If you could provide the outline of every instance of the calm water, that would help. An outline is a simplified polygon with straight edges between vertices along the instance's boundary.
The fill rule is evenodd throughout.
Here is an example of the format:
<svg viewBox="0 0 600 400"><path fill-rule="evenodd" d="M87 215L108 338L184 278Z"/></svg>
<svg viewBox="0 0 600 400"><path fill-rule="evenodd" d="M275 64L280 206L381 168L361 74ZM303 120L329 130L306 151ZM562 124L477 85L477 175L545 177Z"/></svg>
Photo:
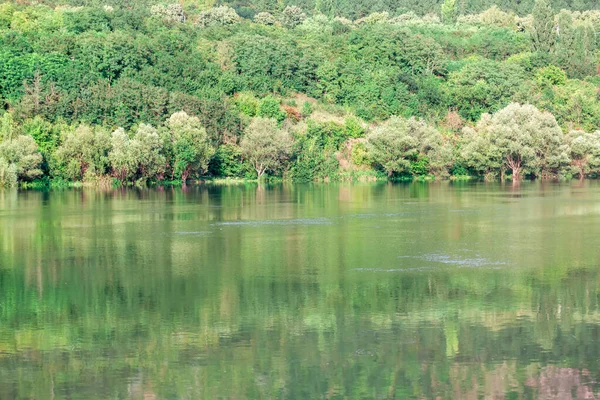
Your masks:
<svg viewBox="0 0 600 400"><path fill-rule="evenodd" d="M26 192L0 191L0 399L235 399L540 398L591 398L600 396L600 183L524 183L519 187L479 184L390 184L193 187L189 189Z"/></svg>

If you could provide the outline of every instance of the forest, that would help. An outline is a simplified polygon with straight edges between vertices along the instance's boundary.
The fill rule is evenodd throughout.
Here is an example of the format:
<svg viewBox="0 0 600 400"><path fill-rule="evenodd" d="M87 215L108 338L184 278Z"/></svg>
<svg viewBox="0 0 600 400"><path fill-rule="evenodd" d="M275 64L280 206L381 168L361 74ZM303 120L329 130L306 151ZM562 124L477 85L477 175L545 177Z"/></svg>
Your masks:
<svg viewBox="0 0 600 400"><path fill-rule="evenodd" d="M33 3L9 2L0 4L0 186L173 184L222 178L298 181L479 179L494 180L597 178L600 173L600 6L595 0L525 0L520 2L481 0L408 1L324 0L204 2L161 3L152 1L51 0Z"/></svg>

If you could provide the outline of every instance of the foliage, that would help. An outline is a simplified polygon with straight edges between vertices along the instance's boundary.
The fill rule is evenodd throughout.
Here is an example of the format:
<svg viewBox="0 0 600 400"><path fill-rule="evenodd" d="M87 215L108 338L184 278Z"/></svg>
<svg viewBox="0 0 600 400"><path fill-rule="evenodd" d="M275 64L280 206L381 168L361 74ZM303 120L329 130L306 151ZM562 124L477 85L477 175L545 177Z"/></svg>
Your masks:
<svg viewBox="0 0 600 400"><path fill-rule="evenodd" d="M411 173L411 160L417 156L419 144L413 129L418 122L414 119L408 120L394 116L384 124L372 130L367 136L367 143L370 156L376 164L380 166L387 174L389 178L395 174Z"/></svg>
<svg viewBox="0 0 600 400"><path fill-rule="evenodd" d="M203 27L218 26L222 26L231 25L240 22L241 19L234 9L230 7L226 6L217 6L219 7L212 8L202 12L198 16L197 23Z"/></svg>
<svg viewBox="0 0 600 400"><path fill-rule="evenodd" d="M540 85L563 85L567 82L567 77L565 72L556 66L551 65L538 70L535 75L537 83Z"/></svg>
<svg viewBox="0 0 600 400"><path fill-rule="evenodd" d="M205 172L208 166L208 163L215 151L214 147L210 143L207 134L198 117L190 116L185 111L181 111L173 114L167 122L167 126L172 148L171 163L174 175L181 179L184 185L190 176L199 176Z"/></svg>
<svg viewBox="0 0 600 400"><path fill-rule="evenodd" d="M568 137L571 162L580 178L582 179L591 172L600 173L600 131L589 133L579 130L577 131L571 131Z"/></svg>
<svg viewBox="0 0 600 400"><path fill-rule="evenodd" d="M280 21L283 26L287 28L291 29L299 25L306 19L306 15L299 6L287 6L281 14Z"/></svg>
<svg viewBox="0 0 600 400"><path fill-rule="evenodd" d="M283 169L288 158L292 145L292 138L286 130L278 128L276 120L267 118L258 117L253 119L244 132L244 135L240 143L240 148L244 159L251 163L256 171L259 180L266 171L277 172Z"/></svg>
<svg viewBox="0 0 600 400"><path fill-rule="evenodd" d="M86 125L81 125L73 131L65 133L61 144L55 152L56 164L53 171L53 176L76 181L89 180L104 174L109 164L108 153L110 149L110 136L104 129L98 128L93 128Z"/></svg>
<svg viewBox="0 0 600 400"><path fill-rule="evenodd" d="M503 160L487 153L496 151L475 125L512 103L529 104L554 115L562 131L596 131L600 125L597 64L599 46L600 14L591 0L579 0L572 5L556 0L531 0L494 2L490 0L399 2L330 1L272 2L264 1L208 3L113 2L105 4L90 0L79 0L76 7L52 0L39 4L11 2L0 5L0 107L0 142L24 135L33 138L41 154L44 178L81 181L111 175L127 183L205 175L253 176L252 167L244 160L239 146L245 129L254 117L274 119L296 138L289 157L290 167L267 171L301 181L340 179L340 168L346 169L355 141L389 124L391 116L414 123L416 150L400 174L445 176L458 170L477 175L500 175L508 168ZM530 176L569 174L572 166L548 160L543 140L533 144L538 164L530 163L520 173ZM168 119L182 110L194 119L195 131L206 131L197 150L192 140L175 141ZM142 139L146 140L145 157L154 164L143 165L136 149ZM156 127L160 144L153 133L136 139L138 132L150 132ZM473 131L460 135L463 126L475 126ZM556 139L556 127L547 125ZM373 159L374 168L386 169Z"/></svg>
<svg viewBox="0 0 600 400"><path fill-rule="evenodd" d="M485 175L500 174L503 178L505 171L511 170L513 180L518 180L526 173L544 177L556 175L560 169L569 162L568 150L563 133L552 115L540 111L532 105L522 105L513 103L492 115L484 115L477 124L476 128L465 128L464 133L462 150L462 162L479 173Z"/></svg>
<svg viewBox="0 0 600 400"><path fill-rule="evenodd" d="M40 168L42 157L35 142L32 137L20 135L9 140L6 140L0 143L0 186L15 186L18 181L23 181L32 180L41 176L43 172Z"/></svg>
<svg viewBox="0 0 600 400"><path fill-rule="evenodd" d="M259 13L258 13L254 16L253 21L258 24L265 25L274 25L277 21L276 19L271 13L267 12L261 12Z"/></svg>

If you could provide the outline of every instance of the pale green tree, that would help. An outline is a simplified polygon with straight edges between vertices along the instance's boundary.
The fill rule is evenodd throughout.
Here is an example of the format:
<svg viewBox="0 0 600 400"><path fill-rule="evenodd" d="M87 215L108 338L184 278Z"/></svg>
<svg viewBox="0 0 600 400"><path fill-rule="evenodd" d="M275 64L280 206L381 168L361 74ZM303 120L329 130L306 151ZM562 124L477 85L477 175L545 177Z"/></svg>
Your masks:
<svg viewBox="0 0 600 400"><path fill-rule="evenodd" d="M131 140L123 128L119 128L111 134L111 149L108 155L108 157L112 171L112 175L121 180L122 181L126 181L135 174L137 159L136 161L136 156L133 152L131 146Z"/></svg>
<svg viewBox="0 0 600 400"><path fill-rule="evenodd" d="M445 23L452 23L456 22L457 16L456 4L456 0L445 0L442 4L441 9L442 21Z"/></svg>
<svg viewBox="0 0 600 400"><path fill-rule="evenodd" d="M190 116L184 110L173 114L166 123L170 134L172 153L172 165L173 171L176 176L180 177L184 185L189 177L194 174L201 174L206 171L209 161L215 150L209 141L205 128L202 126L198 117Z"/></svg>
<svg viewBox="0 0 600 400"><path fill-rule="evenodd" d="M513 103L492 115L484 114L474 128L465 128L461 148L462 158L466 165L488 175L499 172L503 179L505 170L511 170L514 182L519 180L524 173L530 173L540 176L549 176L557 173L560 167L569 163L568 149L563 133L552 115L541 111L531 105L521 105L517 103Z"/></svg>
<svg viewBox="0 0 600 400"><path fill-rule="evenodd" d="M111 149L108 155L112 170L114 176L118 178L122 181L140 181L140 183L146 183L149 179L153 179L159 174L164 172L165 158L162 153L163 147L163 142L155 128L150 125L144 124L140 124L133 138L129 137L123 128L117 129L111 136Z"/></svg>
<svg viewBox="0 0 600 400"><path fill-rule="evenodd" d="M6 140L0 143L0 186L15 186L19 180L31 180L39 177L43 174L40 168L42 157L38 150L38 146L32 137L22 135Z"/></svg>
<svg viewBox="0 0 600 400"><path fill-rule="evenodd" d="M94 128L81 124L78 128L71 132L67 132L64 136L61 144L55 153L56 163L54 174L75 181L87 180L104 174L109 164L108 153L111 147L110 135L104 130L100 128Z"/></svg>
<svg viewBox="0 0 600 400"><path fill-rule="evenodd" d="M582 179L591 172L600 172L600 131L589 133L579 130L569 132L568 138L571 162L581 180Z"/></svg>
<svg viewBox="0 0 600 400"><path fill-rule="evenodd" d="M399 117L393 116L386 122L370 131L367 136L367 148L371 158L374 162L382 167L390 178L395 173L401 173L410 172L411 164L411 160L418 154L419 148L419 144L414 131L414 126L407 120Z"/></svg>
<svg viewBox="0 0 600 400"><path fill-rule="evenodd" d="M306 19L306 15L299 6L287 6L283 11L280 17L280 21L283 26L289 29L291 29L302 23Z"/></svg>
<svg viewBox="0 0 600 400"><path fill-rule="evenodd" d="M214 7L200 13L198 17L197 23L201 26L205 27L214 26L222 26L231 25L240 22L241 18L234 9L228 6L223 5L223 6Z"/></svg>
<svg viewBox="0 0 600 400"><path fill-rule="evenodd" d="M412 118L408 120L409 129L416 136L418 143L418 149L420 156L426 159L428 164L429 173L437 177L442 177L448 175L448 170L453 161L452 148L450 144L438 130L424 121Z"/></svg>
<svg viewBox="0 0 600 400"><path fill-rule="evenodd" d="M253 21L258 24L265 25L274 25L277 21L276 19L271 13L267 12L259 12L254 16Z"/></svg>
<svg viewBox="0 0 600 400"><path fill-rule="evenodd" d="M292 139L287 130L278 128L277 121L269 118L262 118L258 117L253 119L244 132L244 135L240 143L240 147L244 158L251 163L257 173L259 180L265 172L276 172L282 169L289 158L292 144Z"/></svg>

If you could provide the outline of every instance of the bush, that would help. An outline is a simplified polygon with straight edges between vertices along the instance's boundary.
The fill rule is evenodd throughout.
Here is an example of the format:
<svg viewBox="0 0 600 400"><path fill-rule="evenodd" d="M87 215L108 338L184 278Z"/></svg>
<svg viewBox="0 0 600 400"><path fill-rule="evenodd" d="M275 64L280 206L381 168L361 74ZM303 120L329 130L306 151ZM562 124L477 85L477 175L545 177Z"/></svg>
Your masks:
<svg viewBox="0 0 600 400"><path fill-rule="evenodd" d="M254 22L261 25L274 25L277 21L275 17L271 14L267 12L260 12L254 16Z"/></svg>
<svg viewBox="0 0 600 400"><path fill-rule="evenodd" d="M306 19L306 15L299 6L287 6L283 11L280 18L280 21L283 26L289 29L293 29L295 27L299 25Z"/></svg>
<svg viewBox="0 0 600 400"><path fill-rule="evenodd" d="M241 21L241 19L234 9L230 7L226 6L219 6L200 13L197 22L200 26L204 27L215 26L222 26L231 25L237 23Z"/></svg>

